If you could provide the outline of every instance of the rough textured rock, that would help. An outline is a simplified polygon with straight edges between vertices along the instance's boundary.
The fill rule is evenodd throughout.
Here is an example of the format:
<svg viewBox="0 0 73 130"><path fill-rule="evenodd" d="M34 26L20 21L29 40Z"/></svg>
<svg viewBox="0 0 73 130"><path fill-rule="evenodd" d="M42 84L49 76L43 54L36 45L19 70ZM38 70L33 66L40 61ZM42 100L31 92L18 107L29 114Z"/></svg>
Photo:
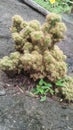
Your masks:
<svg viewBox="0 0 73 130"><path fill-rule="evenodd" d="M16 88L18 87L14 87L13 83L13 79L11 79L7 78L5 74L1 72L0 73L0 82L2 82L5 84L4 86L6 89L6 94L5 96L0 96L0 130L73 130L73 106L72 104L68 105L66 104L62 104L58 102L48 98L46 102L42 103L39 102L39 99L31 98L33 97L26 96L26 94L21 92ZM44 20L44 17L30 8L24 4L21 3L16 0L4 0L0 1L0 57L7 55L14 50L13 43L9 29L11 25L11 20L12 16L16 14L21 15L24 19L28 21L36 18L37 20L41 21L41 24ZM73 25L66 23L68 28L67 35L66 39L61 43L59 45L64 52L68 57L67 61L69 64L69 73L73 75L72 71L73 71L73 29ZM10 80L10 83L7 82ZM8 87L6 88L6 84Z"/></svg>
<svg viewBox="0 0 73 130"><path fill-rule="evenodd" d="M3 82L0 82L0 96L4 96L6 93L3 87L4 86Z"/></svg>
<svg viewBox="0 0 73 130"><path fill-rule="evenodd" d="M73 106L63 105L65 104L60 104L57 102L50 99L49 99L45 102L44 103L40 103L38 99L36 99L26 96L18 94L15 96L8 96L0 98L0 122L1 128L4 127L3 130L20 130L68 130L73 129Z"/></svg>

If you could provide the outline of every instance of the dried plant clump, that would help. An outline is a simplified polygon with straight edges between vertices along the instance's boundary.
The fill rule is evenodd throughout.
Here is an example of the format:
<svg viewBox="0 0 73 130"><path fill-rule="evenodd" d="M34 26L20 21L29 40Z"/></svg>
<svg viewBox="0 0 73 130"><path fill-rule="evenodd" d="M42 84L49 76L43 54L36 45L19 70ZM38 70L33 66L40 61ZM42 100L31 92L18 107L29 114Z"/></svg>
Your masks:
<svg viewBox="0 0 73 130"><path fill-rule="evenodd" d="M12 19L13 24L11 28L12 33L15 32L20 32L21 28L22 30L22 25L21 27L23 20L23 18L21 16L17 15L15 15Z"/></svg>
<svg viewBox="0 0 73 130"><path fill-rule="evenodd" d="M27 72L30 76L31 79L32 77L35 81L42 78L47 78L51 81L54 82L59 79L64 77L66 75L67 71L67 69L65 61L66 57L57 45L55 45L55 44L63 39L64 39L64 33L66 30L65 24L63 22L62 24L61 18L59 15L55 14L51 14L46 16L46 20L44 24L41 27L40 23L36 20L33 20L29 22L24 21L20 16L16 15L12 18L12 28L11 26L12 37L15 43L15 46L16 52L9 55L11 56L7 57L7 56L0 60L0 65L1 69L7 73L11 71L12 74L12 71L17 73L21 73L22 69L25 73Z"/></svg>
<svg viewBox="0 0 73 130"><path fill-rule="evenodd" d="M0 68L5 72L11 77L16 74L20 73L22 67L20 63L20 53L18 52L13 52L15 53L11 53L9 57L8 56L2 57L4 58L0 60Z"/></svg>
<svg viewBox="0 0 73 130"><path fill-rule="evenodd" d="M33 29L37 31L40 30L40 25L39 21L35 20L33 20L28 23L30 27L34 28Z"/></svg>
<svg viewBox="0 0 73 130"><path fill-rule="evenodd" d="M52 37L52 43L55 44L57 42L62 41L60 40L64 39L64 32L66 31L66 27L64 23L62 21L60 16L56 14L52 14L54 13L47 15L46 17L46 21L42 27L42 29L44 32L45 33L50 33Z"/></svg>
<svg viewBox="0 0 73 130"><path fill-rule="evenodd" d="M65 85L66 86L62 87L62 93L65 97L65 99L69 101L73 101L73 78L69 76L66 77L68 78L66 78L64 83Z"/></svg>
<svg viewBox="0 0 73 130"><path fill-rule="evenodd" d="M48 51L48 50L44 52L44 59L45 71L46 69L48 79L50 79L52 81L56 81L56 80L61 78L64 77L67 71L67 67L65 62L63 61L67 58L66 57L62 52L63 51L59 50L59 49L56 45L53 49L54 50ZM59 51L59 54L58 52Z"/></svg>

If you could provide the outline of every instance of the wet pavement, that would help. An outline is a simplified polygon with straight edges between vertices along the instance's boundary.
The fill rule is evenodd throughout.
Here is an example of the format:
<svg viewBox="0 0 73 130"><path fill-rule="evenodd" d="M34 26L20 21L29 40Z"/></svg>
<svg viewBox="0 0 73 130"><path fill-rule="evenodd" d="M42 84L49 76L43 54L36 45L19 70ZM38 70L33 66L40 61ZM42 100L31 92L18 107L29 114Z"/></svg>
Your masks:
<svg viewBox="0 0 73 130"><path fill-rule="evenodd" d="M4 73L0 71L0 130L73 130L73 104L71 104L61 103L55 100L48 98L47 97L47 101L41 103L38 98L31 97L29 94L27 94L21 90L17 87L14 87L14 82L13 80L8 78ZM14 51L14 46L13 41L11 37L10 28L12 22L11 20L12 16L16 14L20 15L27 21L34 19L36 19L43 23L45 19L45 17L21 2L21 0L20 1L16 0L0 0L0 58L1 58L6 55L9 55L9 53ZM67 61L69 65L69 74L72 75L73 75L73 25L69 23L66 22L67 28L67 35L64 41L58 44L63 51L68 56Z"/></svg>

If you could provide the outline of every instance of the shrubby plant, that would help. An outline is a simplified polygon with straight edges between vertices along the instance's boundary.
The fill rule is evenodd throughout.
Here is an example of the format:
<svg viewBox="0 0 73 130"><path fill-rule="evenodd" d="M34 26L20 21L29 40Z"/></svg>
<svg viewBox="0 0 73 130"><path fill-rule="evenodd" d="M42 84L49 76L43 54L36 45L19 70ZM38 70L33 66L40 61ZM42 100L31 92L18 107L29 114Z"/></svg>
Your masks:
<svg viewBox="0 0 73 130"><path fill-rule="evenodd" d="M19 73L23 70L26 74L26 72L29 73L31 79L32 77L35 81L42 78L48 78L49 80L54 82L60 78L62 78L66 75L67 69L65 61L66 57L60 49L60 48L55 44L63 39L64 39L64 33L66 30L65 24L63 22L62 24L61 18L59 15L53 14L49 14L51 15L47 15L45 23L41 26L40 27L40 23L36 20L33 20L29 22L24 21L21 17L22 16L15 15L12 19L12 28L11 26L12 37L15 43L15 46L16 52L12 53L8 58L7 56L0 60L0 65L3 71L4 71L10 74L11 72L11 75L13 70L15 73Z"/></svg>
<svg viewBox="0 0 73 130"><path fill-rule="evenodd" d="M62 79L66 76L67 72L67 64L65 63L66 57L62 51L56 44L57 43L64 39L64 34L66 30L66 26L65 25L62 21L61 17L58 15L53 13L46 16L46 18L45 23L41 26L39 22L37 20L33 20L29 22L24 21L22 17L18 15L13 16L12 20L12 24L11 28L12 36L13 40L14 40L16 52L11 53L10 56L6 56L2 58L4 59L0 59L0 68L7 73L7 74L13 76L11 75L19 74L23 71L25 74L25 76L27 72L31 78L35 81L39 79L43 79L46 78L52 82L55 83L57 80Z"/></svg>

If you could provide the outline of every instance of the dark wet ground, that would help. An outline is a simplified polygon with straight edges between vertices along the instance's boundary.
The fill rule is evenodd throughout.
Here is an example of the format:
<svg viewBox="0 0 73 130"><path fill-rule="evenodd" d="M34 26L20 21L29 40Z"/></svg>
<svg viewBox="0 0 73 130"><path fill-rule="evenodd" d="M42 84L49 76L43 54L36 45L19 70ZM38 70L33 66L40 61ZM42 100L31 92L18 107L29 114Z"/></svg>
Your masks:
<svg viewBox="0 0 73 130"><path fill-rule="evenodd" d="M73 130L73 104L59 103L58 101L48 98L46 99L48 100L42 103L36 98L29 96L31 95L27 93L18 87L22 84L20 83L22 82L14 81L17 79L10 79L2 72L0 72L0 90L4 88L5 92L4 96L0 96L0 130ZM17 0L0 0L0 58L4 56L9 54L10 52L14 51L13 42L12 37L11 39L11 34L9 29L11 25L11 19L13 15L17 14L21 15L24 19L28 21L34 19L36 19L43 23L45 18L40 14ZM63 42L61 43L59 43L60 48L62 49L67 56L67 61L69 65L69 74L72 75L73 75L73 24L67 23L66 21L67 29L67 36ZM28 78L27 77L25 83L28 82ZM17 82L18 82L18 86L17 87ZM26 87L26 84L23 85ZM29 87L29 82L28 85Z"/></svg>
<svg viewBox="0 0 73 130"><path fill-rule="evenodd" d="M50 99L49 99L43 103L40 103L39 100L35 99L36 98L29 97L23 94L17 94L17 95L1 97L0 100L0 130L73 130L73 106L71 105L67 106L69 105L62 104L62 105L57 102Z"/></svg>

